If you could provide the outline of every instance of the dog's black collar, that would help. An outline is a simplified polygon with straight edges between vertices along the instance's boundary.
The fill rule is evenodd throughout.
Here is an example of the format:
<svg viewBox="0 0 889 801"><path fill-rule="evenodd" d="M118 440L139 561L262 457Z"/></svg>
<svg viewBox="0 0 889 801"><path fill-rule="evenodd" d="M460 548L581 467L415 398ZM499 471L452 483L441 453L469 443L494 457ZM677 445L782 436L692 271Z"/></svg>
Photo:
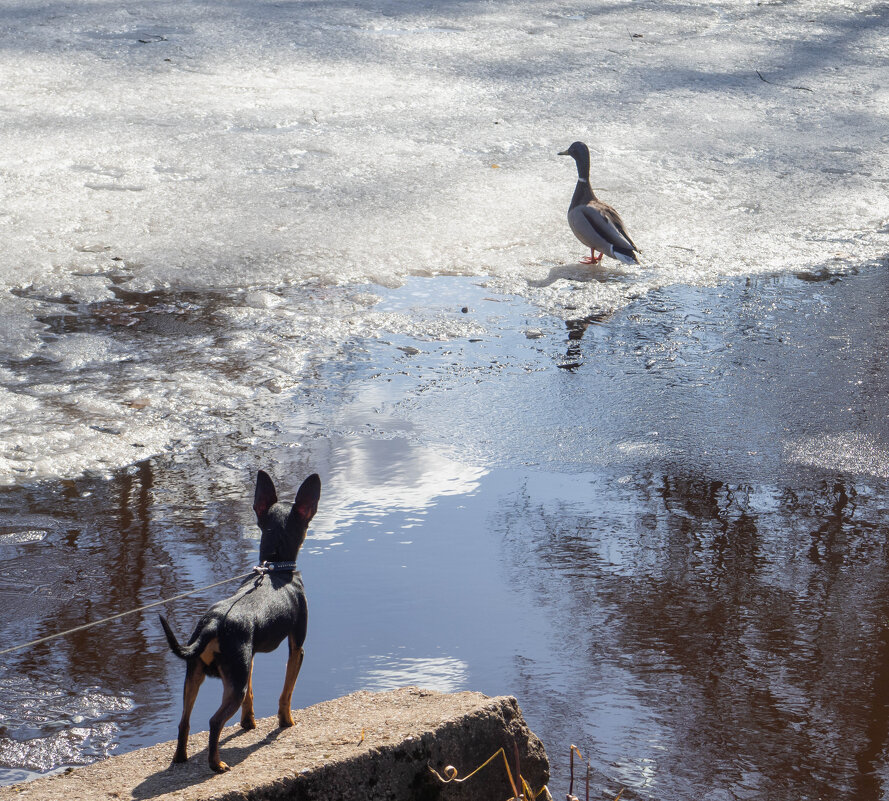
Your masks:
<svg viewBox="0 0 889 801"><path fill-rule="evenodd" d="M258 565L253 568L253 572L262 575L272 572L287 571L292 571L296 569L296 561L282 562L273 562L265 561L260 565Z"/></svg>

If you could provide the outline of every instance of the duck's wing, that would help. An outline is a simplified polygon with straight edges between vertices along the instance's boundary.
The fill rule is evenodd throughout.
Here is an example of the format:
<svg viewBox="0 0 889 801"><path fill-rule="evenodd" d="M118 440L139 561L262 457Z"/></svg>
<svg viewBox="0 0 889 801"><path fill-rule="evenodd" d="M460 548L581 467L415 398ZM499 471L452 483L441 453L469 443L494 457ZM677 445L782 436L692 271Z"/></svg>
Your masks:
<svg viewBox="0 0 889 801"><path fill-rule="evenodd" d="M605 215L594 201L589 204L571 209L568 214L569 225L577 238L591 249L600 251L611 257L628 264L639 263L635 253L636 248L630 239L624 235L614 222Z"/></svg>
<svg viewBox="0 0 889 801"><path fill-rule="evenodd" d="M594 199L588 206L594 206L607 221L613 225L635 251L641 252L630 237L626 230L624 223L618 212L611 206L602 202Z"/></svg>
<svg viewBox="0 0 889 801"><path fill-rule="evenodd" d="M614 246L632 251L638 251L636 245L627 233L623 222L618 212L612 206L597 200L593 200L583 207L584 215L590 223L603 238Z"/></svg>
<svg viewBox="0 0 889 801"><path fill-rule="evenodd" d="M594 219L589 216L586 205L573 207L568 213L568 221L572 231L579 241L591 249L600 251L611 256L613 251L613 246L603 235L594 223ZM601 219L599 223L601 228Z"/></svg>

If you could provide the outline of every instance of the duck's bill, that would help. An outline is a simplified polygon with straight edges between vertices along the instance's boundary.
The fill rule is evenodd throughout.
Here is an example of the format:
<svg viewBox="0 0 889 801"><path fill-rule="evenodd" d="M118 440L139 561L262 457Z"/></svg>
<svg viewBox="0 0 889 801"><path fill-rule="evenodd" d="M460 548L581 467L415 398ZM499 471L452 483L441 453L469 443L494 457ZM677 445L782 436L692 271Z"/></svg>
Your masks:
<svg viewBox="0 0 889 801"><path fill-rule="evenodd" d="M558 152L558 155L571 155L567 150L566 151L562 151Z"/></svg>

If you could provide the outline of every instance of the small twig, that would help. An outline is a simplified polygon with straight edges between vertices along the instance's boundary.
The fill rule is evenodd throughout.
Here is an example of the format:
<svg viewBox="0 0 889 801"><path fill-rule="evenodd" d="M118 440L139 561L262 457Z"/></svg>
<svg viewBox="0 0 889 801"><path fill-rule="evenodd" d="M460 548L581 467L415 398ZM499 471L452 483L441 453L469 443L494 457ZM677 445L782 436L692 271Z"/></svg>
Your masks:
<svg viewBox="0 0 889 801"><path fill-rule="evenodd" d="M520 757L518 745L516 740L513 741L513 746L515 762L515 774L519 779L522 784L522 776L520 766ZM520 796L517 788L514 787L516 801L519 801Z"/></svg>
<svg viewBox="0 0 889 801"><path fill-rule="evenodd" d="M814 90L808 87L784 84L771 81L765 78L759 70L755 70L756 73L762 81L768 84L784 88L789 88L802 91L813 92Z"/></svg>
<svg viewBox="0 0 889 801"><path fill-rule="evenodd" d="M453 765L447 765L444 769L444 777L430 765L426 766L436 778L444 784L456 783L460 784L471 778L499 756L502 756L509 782L513 792L513 801L524 798L524 801L533 801L544 793L548 791L545 784L538 792L534 793L526 780L518 773L518 785L514 779L509 764L505 749L501 747L481 765L463 778L458 778L458 771ZM516 770L520 769L518 762L518 747L514 745L517 759ZM524 792L520 792L519 785Z"/></svg>
<svg viewBox="0 0 889 801"><path fill-rule="evenodd" d="M576 745L571 744L569 748L569 758L570 774L569 789L566 795L566 801L580 801L578 797L573 794L574 778L574 754L576 753L581 760L586 762L585 789L585 800L589 801L590 797L590 789L591 767L589 760L585 760ZM622 788L616 797L614 801L620 801L623 794L624 788Z"/></svg>
<svg viewBox="0 0 889 801"><path fill-rule="evenodd" d="M569 749L569 767L570 771L569 788L567 796L569 800L573 795L574 777L574 754L576 750L579 755L580 753L576 746L572 744Z"/></svg>

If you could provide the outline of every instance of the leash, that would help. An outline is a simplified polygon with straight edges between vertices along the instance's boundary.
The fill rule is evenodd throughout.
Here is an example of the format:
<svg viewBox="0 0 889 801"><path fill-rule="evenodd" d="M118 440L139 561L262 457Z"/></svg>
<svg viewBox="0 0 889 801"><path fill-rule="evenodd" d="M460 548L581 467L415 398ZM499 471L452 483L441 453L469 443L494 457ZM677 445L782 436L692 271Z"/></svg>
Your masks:
<svg viewBox="0 0 889 801"><path fill-rule="evenodd" d="M160 606L202 591L210 589L257 574L261 577L271 572L282 571L293 571L296 567L296 562L270 562L266 561L256 566L249 572L236 576L199 588L194 589L163 600L154 602L92 622L8 648L0 650L0 656L77 632L155 607Z"/></svg>

